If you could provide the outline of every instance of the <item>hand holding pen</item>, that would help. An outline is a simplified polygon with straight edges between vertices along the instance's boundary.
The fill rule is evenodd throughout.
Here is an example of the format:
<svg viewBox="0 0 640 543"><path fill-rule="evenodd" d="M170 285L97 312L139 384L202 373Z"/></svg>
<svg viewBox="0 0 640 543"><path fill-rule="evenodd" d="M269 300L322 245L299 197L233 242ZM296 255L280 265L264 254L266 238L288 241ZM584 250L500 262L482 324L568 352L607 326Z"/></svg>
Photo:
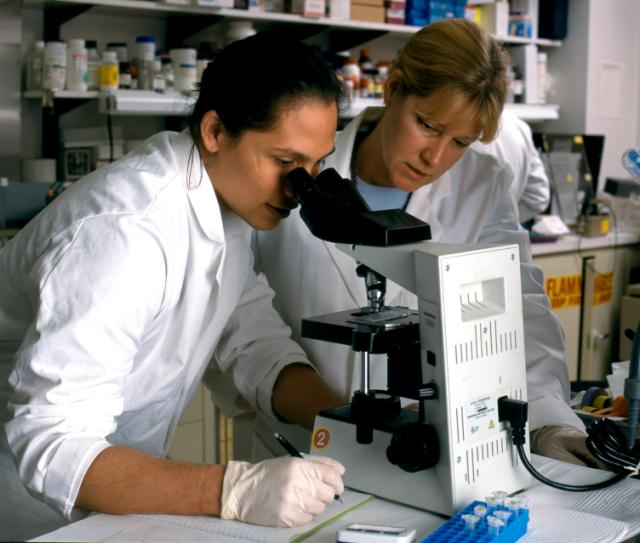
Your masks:
<svg viewBox="0 0 640 543"><path fill-rule="evenodd" d="M274 436L281 445L290 456L295 457L304 458L302 454L288 441L285 437L278 433L274 433ZM336 494L333 499L342 503L344 503L340 496Z"/></svg>

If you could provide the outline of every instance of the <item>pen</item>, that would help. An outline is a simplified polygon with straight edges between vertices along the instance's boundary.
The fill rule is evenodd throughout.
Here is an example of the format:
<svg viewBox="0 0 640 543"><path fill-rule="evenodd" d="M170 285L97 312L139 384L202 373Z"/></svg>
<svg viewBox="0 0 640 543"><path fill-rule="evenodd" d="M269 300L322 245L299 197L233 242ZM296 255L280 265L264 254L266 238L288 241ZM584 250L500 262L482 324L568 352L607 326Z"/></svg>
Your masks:
<svg viewBox="0 0 640 543"><path fill-rule="evenodd" d="M276 432L274 436L281 445L290 456L295 457L303 458L303 456L285 437L280 434ZM338 494L334 495L334 500L344 503Z"/></svg>

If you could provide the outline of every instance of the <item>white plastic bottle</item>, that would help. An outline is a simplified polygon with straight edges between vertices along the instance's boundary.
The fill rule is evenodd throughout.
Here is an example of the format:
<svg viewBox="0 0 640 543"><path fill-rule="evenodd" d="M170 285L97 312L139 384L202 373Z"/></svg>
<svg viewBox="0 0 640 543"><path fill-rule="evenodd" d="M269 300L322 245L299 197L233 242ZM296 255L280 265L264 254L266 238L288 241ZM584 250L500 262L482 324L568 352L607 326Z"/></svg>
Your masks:
<svg viewBox="0 0 640 543"><path fill-rule="evenodd" d="M547 103L547 89L548 85L547 68L547 53L539 52L537 55L537 75L538 103L543 104Z"/></svg>
<svg viewBox="0 0 640 543"><path fill-rule="evenodd" d="M119 65L116 52L112 51L103 51L102 59L99 70L100 88L101 91L116 91L119 86Z"/></svg>
<svg viewBox="0 0 640 543"><path fill-rule="evenodd" d="M52 41L46 43L44 51L43 74L43 89L48 90L59 91L65 89L66 70L67 54L66 56L67 44L59 41Z"/></svg>
<svg viewBox="0 0 640 543"><path fill-rule="evenodd" d="M34 47L28 56L27 62L26 81L26 86L28 90L41 90L43 81L43 71L44 55L45 41L39 40L34 43Z"/></svg>
<svg viewBox="0 0 640 543"><path fill-rule="evenodd" d="M67 55L66 78L66 86L67 90L76 91L88 91L88 56L84 39L72 39L68 41Z"/></svg>
<svg viewBox="0 0 640 543"><path fill-rule="evenodd" d="M134 60L136 68L135 72L137 77L137 88L143 90L152 90L153 86L154 69L153 66L155 59L156 42L155 37L147 36L139 36L136 38L135 51L135 58Z"/></svg>
<svg viewBox="0 0 640 543"><path fill-rule="evenodd" d="M88 90L99 90L99 68L101 60L97 50L97 42L94 40L87 40L86 42L88 65Z"/></svg>

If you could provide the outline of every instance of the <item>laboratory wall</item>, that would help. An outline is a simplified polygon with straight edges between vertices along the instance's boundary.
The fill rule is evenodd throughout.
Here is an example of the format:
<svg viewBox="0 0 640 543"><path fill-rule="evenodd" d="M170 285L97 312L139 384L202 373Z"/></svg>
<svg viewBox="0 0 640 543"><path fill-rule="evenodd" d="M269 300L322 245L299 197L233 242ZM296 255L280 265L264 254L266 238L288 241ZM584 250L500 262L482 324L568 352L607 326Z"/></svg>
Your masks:
<svg viewBox="0 0 640 543"><path fill-rule="evenodd" d="M640 115L638 104L639 89L638 85L640 44L640 2L636 0L590 0L591 15L589 19L589 57L587 87L587 106L585 120L585 133L606 134L605 149L602 168L605 175L615 177L627 177L620 160L625 149L635 145Z"/></svg>
<svg viewBox="0 0 640 543"><path fill-rule="evenodd" d="M636 0L571 0L569 7L569 19L568 34L561 47L550 51L549 65L553 80L552 101L560 105L560 115L558 120L545 123L545 129L552 132L604 134L606 138L600 177L600 191L607 177L627 177L620 160L625 149L638 144L640 135L640 20L640 2Z"/></svg>

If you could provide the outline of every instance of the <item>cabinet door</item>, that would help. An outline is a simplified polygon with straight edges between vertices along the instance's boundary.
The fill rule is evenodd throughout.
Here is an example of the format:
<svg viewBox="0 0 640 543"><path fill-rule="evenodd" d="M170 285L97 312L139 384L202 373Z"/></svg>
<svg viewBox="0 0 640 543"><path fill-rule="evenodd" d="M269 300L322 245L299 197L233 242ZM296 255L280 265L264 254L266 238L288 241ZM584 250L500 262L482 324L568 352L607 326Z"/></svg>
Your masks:
<svg viewBox="0 0 640 543"><path fill-rule="evenodd" d="M553 311L558 318L565 334L565 345L570 379L575 381L578 377L578 354L580 342L580 321L582 277L582 260L577 253L564 253L555 255L536 257L534 260L535 264L541 267L544 273L545 289L549 298Z"/></svg>
<svg viewBox="0 0 640 543"><path fill-rule="evenodd" d="M640 264L640 249L636 247L621 247L616 250L612 248L593 252L593 260L587 262L585 268L585 285L590 286L585 291L582 348L582 380L603 380L610 371L610 363L618 360L621 299L628 281L630 269Z"/></svg>
<svg viewBox="0 0 640 543"><path fill-rule="evenodd" d="M565 332L567 358L570 380L602 381L610 371L610 362L617 360L620 301L628 279L630 268L640 262L640 249L636 247L608 247L601 249L536 257L534 262L544 270L545 286L554 312L558 317Z"/></svg>
<svg viewBox="0 0 640 543"><path fill-rule="evenodd" d="M172 459L198 463L214 463L218 456L218 444L216 440L216 428L217 416L216 409L210 398L210 392L200 383L190 403L185 410L176 430L168 455Z"/></svg>

